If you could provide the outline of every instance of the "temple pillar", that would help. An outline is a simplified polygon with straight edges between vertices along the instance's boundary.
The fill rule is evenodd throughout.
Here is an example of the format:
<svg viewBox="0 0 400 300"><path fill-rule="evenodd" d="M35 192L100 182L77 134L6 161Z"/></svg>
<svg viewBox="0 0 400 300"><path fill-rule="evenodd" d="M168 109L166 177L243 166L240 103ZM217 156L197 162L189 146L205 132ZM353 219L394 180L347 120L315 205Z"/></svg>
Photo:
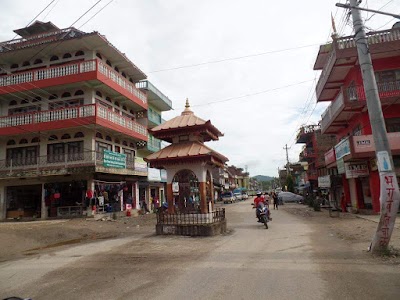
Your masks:
<svg viewBox="0 0 400 300"><path fill-rule="evenodd" d="M200 201L200 207L201 213L207 213L208 211L208 207L206 191L206 182L199 182Z"/></svg>
<svg viewBox="0 0 400 300"><path fill-rule="evenodd" d="M174 197L172 187L172 183L167 183L166 187L166 191L168 207L168 213L173 214L175 210L174 203Z"/></svg>

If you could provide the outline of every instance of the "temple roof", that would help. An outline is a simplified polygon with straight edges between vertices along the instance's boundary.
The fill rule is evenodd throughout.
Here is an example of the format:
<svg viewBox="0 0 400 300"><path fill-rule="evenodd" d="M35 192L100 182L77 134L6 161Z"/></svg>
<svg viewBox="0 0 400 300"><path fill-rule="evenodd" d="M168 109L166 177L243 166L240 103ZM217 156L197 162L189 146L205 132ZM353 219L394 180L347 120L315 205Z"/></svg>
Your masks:
<svg viewBox="0 0 400 300"><path fill-rule="evenodd" d="M162 139L171 143L172 137L182 134L182 132L192 132L197 130L202 132L205 141L218 140L218 137L223 136L223 135L216 127L212 125L210 120L206 121L196 116L190 108L189 102L187 98L185 108L181 115L171 119L162 124L151 129L151 133L156 137Z"/></svg>
<svg viewBox="0 0 400 300"><path fill-rule="evenodd" d="M166 147L155 153L153 153L146 157L145 160L151 163L153 162L172 161L179 159L182 163L185 159L189 160L195 158L204 158L204 160L208 160L215 157L214 164L219 165L225 162L229 159L217 152L208 147L202 143L197 141L192 142L183 142L170 145Z"/></svg>

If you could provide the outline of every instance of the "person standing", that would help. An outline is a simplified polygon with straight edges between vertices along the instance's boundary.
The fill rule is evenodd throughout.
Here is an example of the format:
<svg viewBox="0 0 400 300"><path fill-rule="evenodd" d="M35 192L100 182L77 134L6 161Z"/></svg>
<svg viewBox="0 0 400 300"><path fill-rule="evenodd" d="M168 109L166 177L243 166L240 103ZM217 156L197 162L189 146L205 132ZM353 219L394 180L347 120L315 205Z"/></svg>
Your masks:
<svg viewBox="0 0 400 300"><path fill-rule="evenodd" d="M274 209L277 209L278 210L279 201L278 196L274 191L273 193Z"/></svg>
<svg viewBox="0 0 400 300"><path fill-rule="evenodd" d="M343 213L347 212L346 210L347 206L346 199L344 194L342 191L341 200L341 209Z"/></svg>

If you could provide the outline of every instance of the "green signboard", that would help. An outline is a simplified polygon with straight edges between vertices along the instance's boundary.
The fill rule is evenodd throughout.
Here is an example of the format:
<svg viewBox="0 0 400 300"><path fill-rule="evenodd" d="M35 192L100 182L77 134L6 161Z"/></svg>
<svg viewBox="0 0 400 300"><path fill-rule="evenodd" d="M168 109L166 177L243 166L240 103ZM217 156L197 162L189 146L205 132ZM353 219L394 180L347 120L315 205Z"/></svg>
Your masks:
<svg viewBox="0 0 400 300"><path fill-rule="evenodd" d="M104 150L104 158L103 163L104 167L121 168L126 168L126 154L119 153L107 150Z"/></svg>

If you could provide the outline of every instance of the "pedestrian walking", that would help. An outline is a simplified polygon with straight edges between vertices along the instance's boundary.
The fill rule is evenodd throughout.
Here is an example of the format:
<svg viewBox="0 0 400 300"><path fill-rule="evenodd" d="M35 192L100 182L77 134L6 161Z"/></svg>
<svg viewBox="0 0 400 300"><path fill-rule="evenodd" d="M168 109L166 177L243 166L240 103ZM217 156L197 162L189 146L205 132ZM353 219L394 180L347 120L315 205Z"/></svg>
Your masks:
<svg viewBox="0 0 400 300"><path fill-rule="evenodd" d="M278 211L279 201L278 196L274 191L273 193L274 209L274 210L277 209Z"/></svg>

